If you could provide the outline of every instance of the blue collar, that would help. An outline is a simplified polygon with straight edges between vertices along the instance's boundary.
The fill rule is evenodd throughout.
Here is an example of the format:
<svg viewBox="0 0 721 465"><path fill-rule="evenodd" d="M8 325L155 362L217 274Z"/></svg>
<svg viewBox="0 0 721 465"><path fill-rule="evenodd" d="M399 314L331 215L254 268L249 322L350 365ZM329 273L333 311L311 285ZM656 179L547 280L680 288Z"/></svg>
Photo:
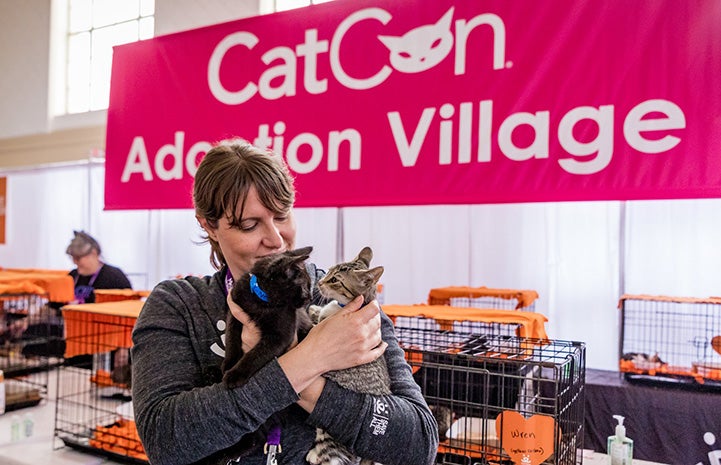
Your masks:
<svg viewBox="0 0 721 465"><path fill-rule="evenodd" d="M269 302L268 296L259 286L257 278L254 274L250 274L250 290L261 300L265 302Z"/></svg>

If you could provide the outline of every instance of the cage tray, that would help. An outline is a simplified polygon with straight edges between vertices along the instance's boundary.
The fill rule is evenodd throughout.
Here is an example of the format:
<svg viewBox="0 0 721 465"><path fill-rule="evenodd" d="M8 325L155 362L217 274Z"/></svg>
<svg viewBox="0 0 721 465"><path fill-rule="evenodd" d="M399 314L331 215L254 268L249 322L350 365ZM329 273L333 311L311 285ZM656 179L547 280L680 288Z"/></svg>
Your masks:
<svg viewBox="0 0 721 465"><path fill-rule="evenodd" d="M631 373L627 372L623 374L625 380L632 383L658 387L667 387L706 392L717 392L721 391L721 382L716 380L704 379L699 380L698 378L687 375L656 374L652 375L647 373Z"/></svg>
<svg viewBox="0 0 721 465"><path fill-rule="evenodd" d="M39 389L28 389L16 384L6 382L6 411L10 411L37 405L41 402L42 398Z"/></svg>
<svg viewBox="0 0 721 465"><path fill-rule="evenodd" d="M35 373L47 371L51 368L47 358L29 358L21 356L16 356L9 359L0 355L0 368L4 373L5 379L16 377L24 376Z"/></svg>
<svg viewBox="0 0 721 465"><path fill-rule="evenodd" d="M70 437L61 437L60 438L66 446L87 453L125 463L134 464L148 465L149 462L130 456L120 454L91 446L87 442L87 437L84 441Z"/></svg>

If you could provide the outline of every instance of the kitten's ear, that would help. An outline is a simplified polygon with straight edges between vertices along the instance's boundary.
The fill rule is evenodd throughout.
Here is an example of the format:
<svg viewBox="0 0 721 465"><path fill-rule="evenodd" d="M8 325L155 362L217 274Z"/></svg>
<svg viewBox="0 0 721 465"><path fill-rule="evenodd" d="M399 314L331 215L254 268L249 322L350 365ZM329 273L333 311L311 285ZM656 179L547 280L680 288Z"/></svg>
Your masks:
<svg viewBox="0 0 721 465"><path fill-rule="evenodd" d="M384 271L383 266L379 266L368 270L353 270L352 273L356 275L357 279L366 286L370 287L371 286L377 284L377 283Z"/></svg>
<svg viewBox="0 0 721 465"><path fill-rule="evenodd" d="M360 251L358 255L353 261L362 261L367 266L369 266L372 259L373 255L372 249L370 247L366 246Z"/></svg>
<svg viewBox="0 0 721 465"><path fill-rule="evenodd" d="M371 278L373 283L377 283L384 271L384 268L381 266L379 266L368 270L368 274Z"/></svg>
<svg viewBox="0 0 721 465"><path fill-rule="evenodd" d="M298 263L304 261L309 258L310 254L314 247L309 246L301 248L288 252L288 255L293 258L292 263Z"/></svg>
<svg viewBox="0 0 721 465"><path fill-rule="evenodd" d="M298 248L293 251L294 254L304 254L308 255L312 252L313 248L312 246L305 246L307 247Z"/></svg>

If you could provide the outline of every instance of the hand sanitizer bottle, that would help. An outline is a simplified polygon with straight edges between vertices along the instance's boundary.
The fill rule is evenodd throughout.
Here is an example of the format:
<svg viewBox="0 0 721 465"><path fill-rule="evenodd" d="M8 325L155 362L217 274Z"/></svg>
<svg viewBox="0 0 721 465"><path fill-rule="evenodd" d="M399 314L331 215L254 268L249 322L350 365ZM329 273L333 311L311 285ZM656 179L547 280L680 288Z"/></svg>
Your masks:
<svg viewBox="0 0 721 465"><path fill-rule="evenodd" d="M19 415L14 414L11 418L11 442L19 441L21 438L21 423Z"/></svg>
<svg viewBox="0 0 721 465"><path fill-rule="evenodd" d="M630 438L626 437L626 430L624 424L623 426L624 417L619 415L613 415L613 418L617 420L618 424L615 429L615 435L608 436L607 450L611 465L632 465L633 451L633 442Z"/></svg>
<svg viewBox="0 0 721 465"><path fill-rule="evenodd" d="M0 369L0 415L4 414L6 410L6 391L5 386L4 371Z"/></svg>

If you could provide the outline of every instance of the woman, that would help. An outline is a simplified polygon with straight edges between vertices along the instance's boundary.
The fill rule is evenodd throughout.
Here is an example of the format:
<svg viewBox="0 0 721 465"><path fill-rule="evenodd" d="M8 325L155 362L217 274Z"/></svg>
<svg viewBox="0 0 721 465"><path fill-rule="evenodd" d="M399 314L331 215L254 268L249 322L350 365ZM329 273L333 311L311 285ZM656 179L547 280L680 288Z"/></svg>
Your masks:
<svg viewBox="0 0 721 465"><path fill-rule="evenodd" d="M66 252L72 259L76 267L68 273L73 277L75 285L75 303L95 303L95 289L128 289L132 287L127 276L121 269L104 263L101 259L101 249L99 243L91 236L83 231L74 231L74 236L67 248Z"/></svg>
<svg viewBox="0 0 721 465"><path fill-rule="evenodd" d="M318 426L362 456L387 465L420 465L434 463L437 445L437 427L393 334L393 326L374 301L363 306L360 298L347 305L343 312L316 325L304 340L254 374L245 385L229 390L220 380L226 314L230 311L243 325L241 337L246 352L259 340L259 334L239 307L226 299L233 280L249 270L259 257L295 248L296 228L292 209L295 197L293 182L283 160L241 140L220 143L206 154L195 175L194 194L195 214L211 245L211 262L220 271L204 278L190 277L160 283L147 299L133 332L133 398L137 428L152 465L203 463L267 464L263 444L251 441L256 430L267 431L266 419L283 409L285 419L280 431L280 452L276 458L278 464L305 464L305 456L312 446ZM393 396L372 396L348 391L322 377L323 373L369 362L384 355L390 372ZM317 280L323 273L308 265L312 277Z"/></svg>

